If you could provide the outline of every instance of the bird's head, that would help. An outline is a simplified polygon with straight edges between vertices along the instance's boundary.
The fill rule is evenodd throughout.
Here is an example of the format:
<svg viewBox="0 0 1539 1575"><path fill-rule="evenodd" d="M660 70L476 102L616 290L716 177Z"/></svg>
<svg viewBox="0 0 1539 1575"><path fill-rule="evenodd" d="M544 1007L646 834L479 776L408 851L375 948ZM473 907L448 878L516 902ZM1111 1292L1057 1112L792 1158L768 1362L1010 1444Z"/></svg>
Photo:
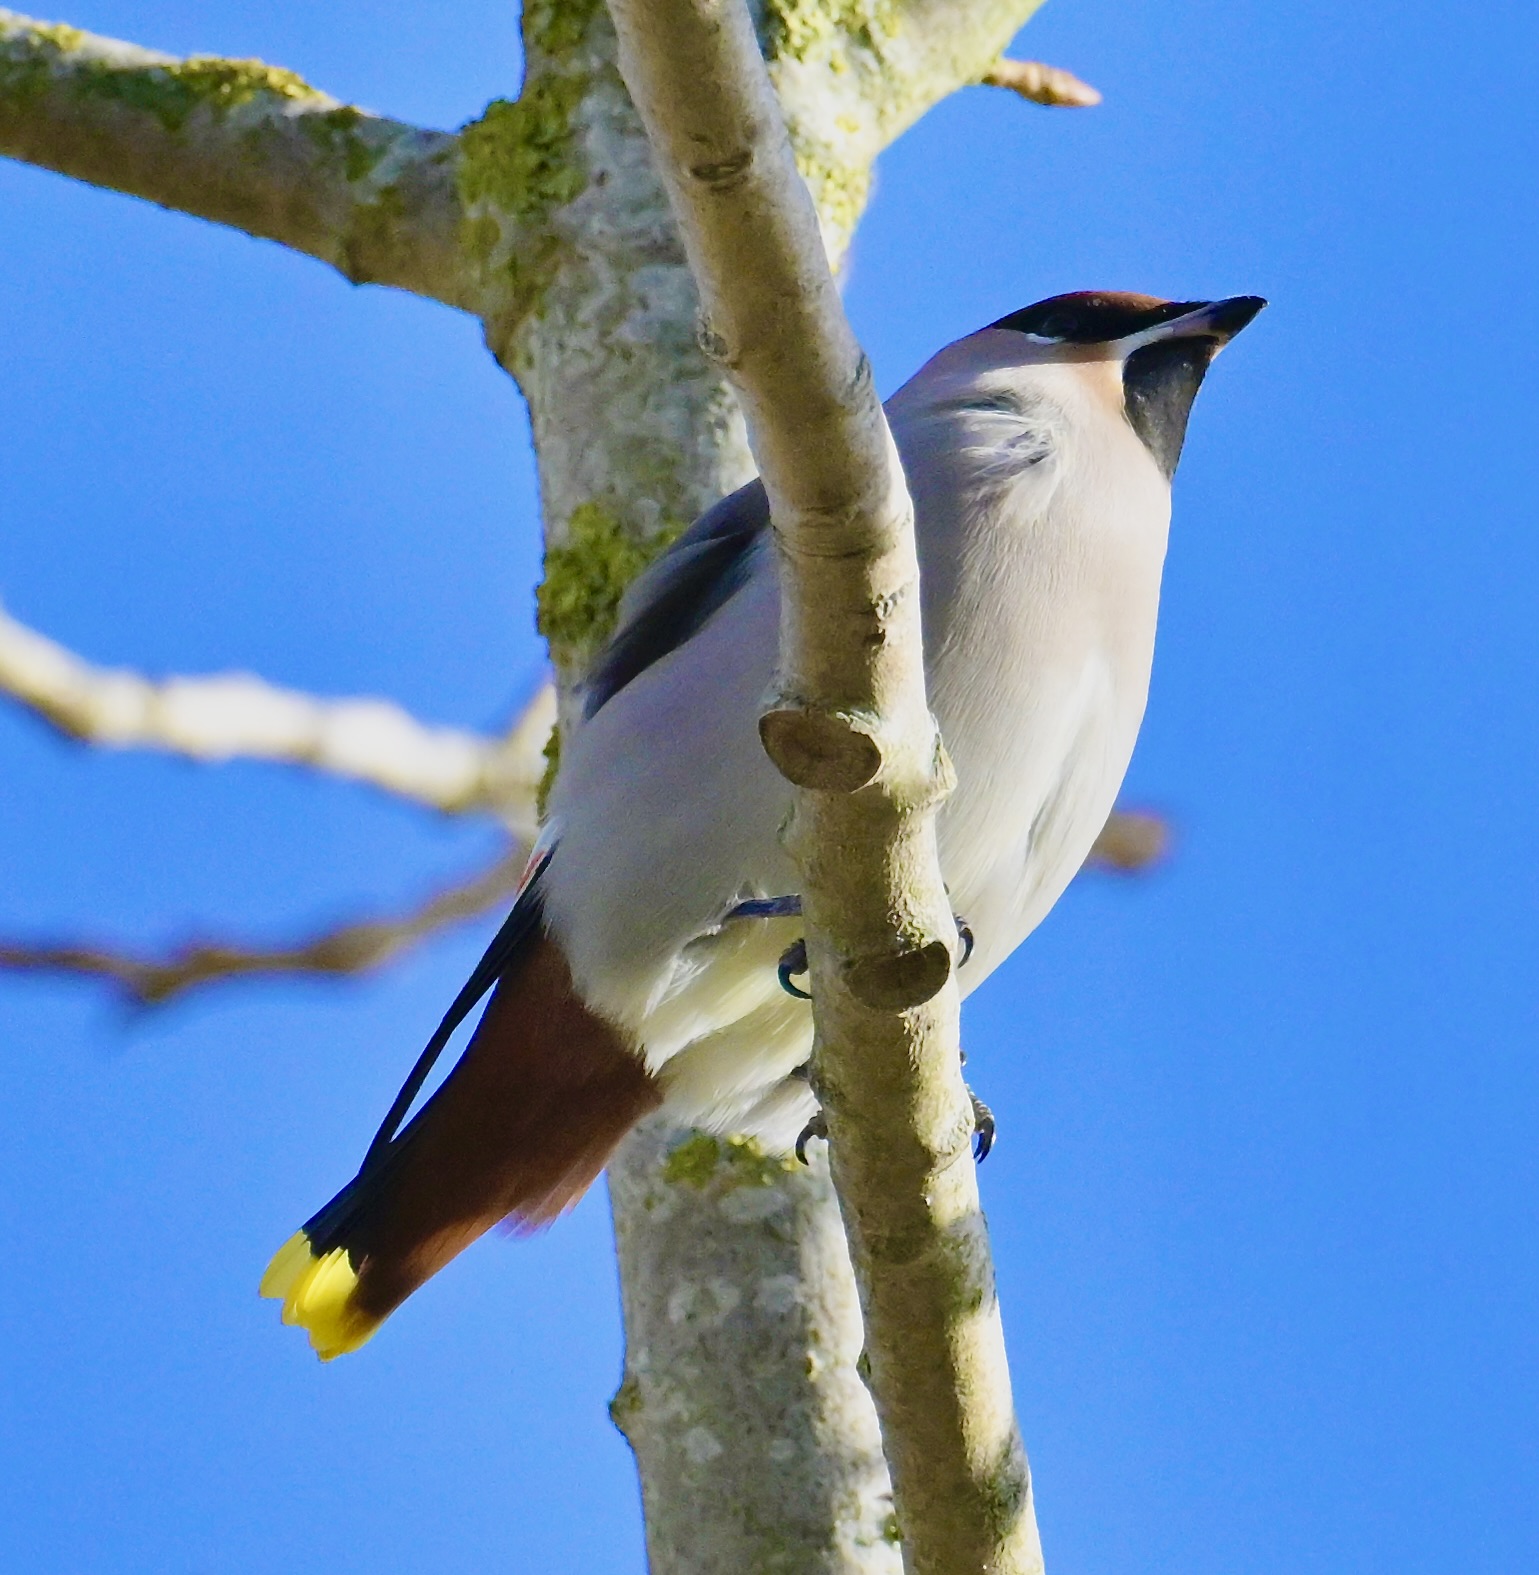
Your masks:
<svg viewBox="0 0 1539 1575"><path fill-rule="evenodd" d="M1211 301L1171 301L1134 293L1091 291L1055 296L1000 318L982 333L1012 335L1006 352L1017 364L1078 363L1119 401L1127 419L1167 478L1173 475L1182 447L1191 406L1213 357L1267 304L1260 296L1240 296Z"/></svg>

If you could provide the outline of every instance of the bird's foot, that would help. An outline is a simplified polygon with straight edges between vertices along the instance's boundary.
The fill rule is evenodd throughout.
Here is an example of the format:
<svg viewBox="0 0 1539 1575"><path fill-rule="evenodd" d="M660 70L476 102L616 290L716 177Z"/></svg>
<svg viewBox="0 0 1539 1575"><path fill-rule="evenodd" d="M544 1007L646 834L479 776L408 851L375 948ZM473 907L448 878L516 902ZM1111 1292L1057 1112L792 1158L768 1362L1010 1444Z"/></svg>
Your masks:
<svg viewBox="0 0 1539 1575"><path fill-rule="evenodd" d="M820 1110L807 1124L797 1139L794 1148L795 1156L802 1165L806 1166L808 1162L805 1145L813 1138L822 1138L826 1143L828 1135L824 1114Z"/></svg>
<svg viewBox="0 0 1539 1575"><path fill-rule="evenodd" d="M793 942L780 957L777 972L781 988L796 998L810 1000L811 994L794 983L793 978L807 973L809 967L805 938ZM740 917L779 917L800 915L801 899L797 897L748 901L741 903L728 914L729 919ZM961 949L958 967L965 966L973 954L975 942L973 932L964 919L953 914Z"/></svg>
<svg viewBox="0 0 1539 1575"><path fill-rule="evenodd" d="M997 1136L997 1121L991 1109L970 1087L965 1085L974 1118L973 1147L975 1163L980 1164L987 1158L993 1147ZM794 1147L795 1156L803 1165L807 1165L806 1145L813 1137L827 1141L828 1135L825 1115L820 1109L806 1125L796 1140ZM792 1070L791 1076L810 1082L810 1062Z"/></svg>

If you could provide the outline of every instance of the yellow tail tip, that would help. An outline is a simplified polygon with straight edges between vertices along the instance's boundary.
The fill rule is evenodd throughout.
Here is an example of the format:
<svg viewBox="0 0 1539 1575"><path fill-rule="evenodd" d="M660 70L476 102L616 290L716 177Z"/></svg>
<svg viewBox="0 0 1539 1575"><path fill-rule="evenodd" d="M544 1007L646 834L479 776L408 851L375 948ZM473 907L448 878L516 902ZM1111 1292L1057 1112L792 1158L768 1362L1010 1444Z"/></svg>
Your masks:
<svg viewBox="0 0 1539 1575"><path fill-rule="evenodd" d="M359 1281L344 1248L338 1247L317 1258L308 1237L301 1230L289 1239L272 1258L258 1288L263 1297L282 1300L282 1322L307 1329L311 1344L323 1362L358 1349L372 1336L381 1321L350 1304Z"/></svg>

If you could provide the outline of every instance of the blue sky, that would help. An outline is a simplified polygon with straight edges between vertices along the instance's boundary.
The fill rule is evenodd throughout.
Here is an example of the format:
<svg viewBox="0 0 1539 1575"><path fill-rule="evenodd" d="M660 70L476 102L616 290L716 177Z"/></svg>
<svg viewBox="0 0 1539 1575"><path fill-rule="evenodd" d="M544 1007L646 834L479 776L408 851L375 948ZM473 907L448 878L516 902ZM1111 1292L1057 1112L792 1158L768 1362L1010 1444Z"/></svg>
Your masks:
<svg viewBox="0 0 1539 1575"><path fill-rule="evenodd" d="M1539 1559L1536 1328L1536 733L1533 208L1535 23L1518 7L1172 5L1053 0L1017 49L1076 69L1107 95L1093 113L1046 112L980 89L946 103L887 155L854 257L849 308L888 390L939 344L1007 310L1069 287L1269 295L1274 305L1220 362L1199 401L1180 475L1153 696L1127 794L1172 816L1176 856L1145 882L1084 881L968 1009L970 1072L1001 1118L1002 1143L982 1173L1049 1563L1056 1575L1514 1572ZM87 985L1 980L0 1565L44 1572L398 1571L479 1566L638 1571L641 1527L629 1459L602 1408L617 1381L621 1338L603 1195L534 1242L484 1241L402 1310L362 1356L321 1369L253 1291L269 1252L346 1175L424 1033L478 952L485 926L443 939L377 981L232 988L134 1018ZM468 320L209 226L0 162L0 595L17 615L94 658L162 671L242 667L319 691L388 693L427 718L487 727L509 716L539 669L530 618L539 547L525 416ZM267 936L410 897L486 856L487 834L281 770L87 754L0 708L0 929L159 942L200 930ZM88 1L68 20L169 50L260 55L384 112L451 127L518 83L512 8L299 5Z"/></svg>

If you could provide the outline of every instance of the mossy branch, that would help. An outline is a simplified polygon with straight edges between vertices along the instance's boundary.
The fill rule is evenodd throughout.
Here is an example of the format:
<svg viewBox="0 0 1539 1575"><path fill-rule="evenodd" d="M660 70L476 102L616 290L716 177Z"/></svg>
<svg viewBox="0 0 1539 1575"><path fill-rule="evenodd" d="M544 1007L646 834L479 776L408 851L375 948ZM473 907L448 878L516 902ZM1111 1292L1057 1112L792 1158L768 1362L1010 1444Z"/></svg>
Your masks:
<svg viewBox="0 0 1539 1575"><path fill-rule="evenodd" d="M351 281L388 284L471 310L479 308L478 280L461 247L462 208L455 178L457 138L366 113L313 88L294 73L259 61L197 56L182 59L0 9L0 154L267 238L329 263Z"/></svg>

